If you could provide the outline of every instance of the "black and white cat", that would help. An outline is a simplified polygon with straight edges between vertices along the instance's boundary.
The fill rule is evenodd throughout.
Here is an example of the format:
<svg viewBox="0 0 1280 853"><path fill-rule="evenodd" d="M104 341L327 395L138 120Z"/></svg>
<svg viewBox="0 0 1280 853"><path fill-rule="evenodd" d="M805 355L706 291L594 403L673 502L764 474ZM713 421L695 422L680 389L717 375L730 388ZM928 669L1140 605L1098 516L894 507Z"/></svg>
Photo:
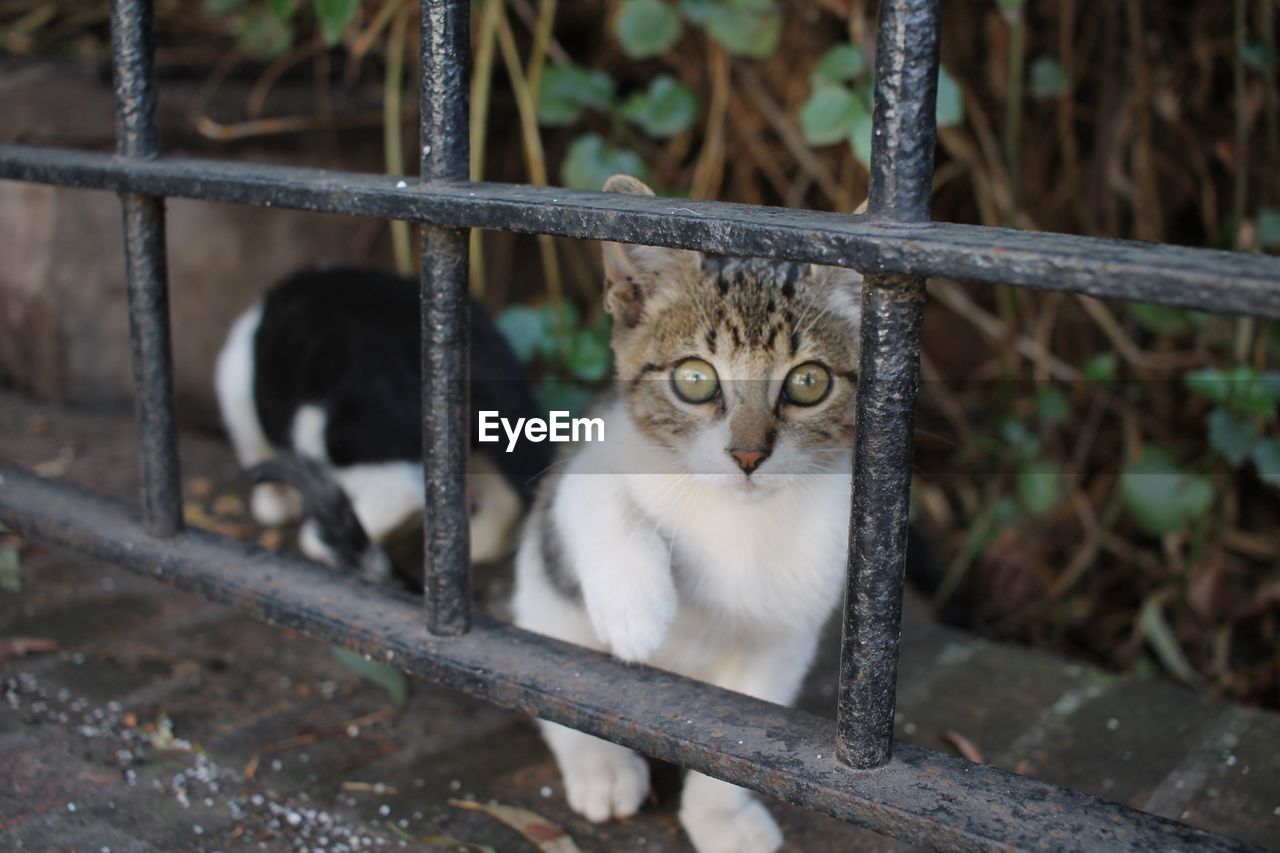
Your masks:
<svg viewBox="0 0 1280 853"><path fill-rule="evenodd" d="M250 510L257 521L272 527L306 516L298 541L306 555L334 566L357 568L373 580L390 576L391 564L378 542L423 510L424 496L421 449L419 289L416 282L370 268L338 267L303 271L279 283L235 322L217 361L215 384L222 416L240 462L254 481ZM524 442L511 453L493 452L489 444L472 453L468 479L473 563L493 560L509 550L524 505L552 456L546 445ZM471 311L471 377L469 392L472 411L495 410L509 417L541 417L522 367L489 316L473 301Z"/></svg>

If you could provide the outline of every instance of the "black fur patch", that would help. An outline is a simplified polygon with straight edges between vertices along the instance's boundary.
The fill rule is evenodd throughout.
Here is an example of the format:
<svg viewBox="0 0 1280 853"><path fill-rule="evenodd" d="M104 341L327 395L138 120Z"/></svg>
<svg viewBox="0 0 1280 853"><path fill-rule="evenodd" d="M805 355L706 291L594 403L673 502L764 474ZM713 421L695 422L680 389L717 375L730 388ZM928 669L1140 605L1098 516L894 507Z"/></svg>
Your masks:
<svg viewBox="0 0 1280 853"><path fill-rule="evenodd" d="M290 430L297 410L304 405L319 405L326 414L325 446L329 458L336 466L421 459L421 388L419 288L417 282L370 268L341 267L300 272L273 288L264 299L262 316L255 340L255 405L269 441L278 448L291 448ZM545 416L534 399L522 367L488 314L474 301L470 310L472 436L478 434L475 411L494 410L509 418ZM520 442L514 453L492 453L493 461L520 495L528 501L537 478L551 463L552 451L547 443ZM479 449L491 452L493 445L476 445Z"/></svg>

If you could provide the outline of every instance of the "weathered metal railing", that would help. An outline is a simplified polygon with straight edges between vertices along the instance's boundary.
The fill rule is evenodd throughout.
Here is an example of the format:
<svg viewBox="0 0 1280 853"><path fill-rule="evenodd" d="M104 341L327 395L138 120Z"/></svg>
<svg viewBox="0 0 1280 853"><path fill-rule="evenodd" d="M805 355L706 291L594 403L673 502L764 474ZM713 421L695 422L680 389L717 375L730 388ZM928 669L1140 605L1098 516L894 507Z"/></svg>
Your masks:
<svg viewBox="0 0 1280 853"><path fill-rule="evenodd" d="M913 842L949 848L1242 849L1237 842L1068 790L892 740L908 497L925 276L934 275L1280 318L1280 260L1267 257L928 222L933 159L940 0L881 0L870 211L865 217L468 182L468 0L422 0L421 183L411 186L380 176L158 157L149 0L112 0L112 18L119 140L117 155L0 144L0 178L118 191L122 197L142 479L142 524L111 503L0 465L0 521L24 535L74 548L254 612L262 618L389 660L407 671L627 745L643 752ZM605 656L471 615L464 480L467 446L464 384L468 371L466 231L475 227L600 239L847 266L865 273L856 468L837 724L649 668L624 666ZM198 531L182 531L165 272L163 198L171 196L422 222L423 411L426 490L426 620L412 603L301 562Z"/></svg>

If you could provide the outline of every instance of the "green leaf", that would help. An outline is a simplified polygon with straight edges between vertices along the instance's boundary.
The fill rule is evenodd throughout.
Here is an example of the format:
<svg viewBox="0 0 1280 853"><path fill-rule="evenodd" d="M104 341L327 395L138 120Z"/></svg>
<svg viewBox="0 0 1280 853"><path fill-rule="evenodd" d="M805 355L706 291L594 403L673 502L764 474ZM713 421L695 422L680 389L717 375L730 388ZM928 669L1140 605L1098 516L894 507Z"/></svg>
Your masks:
<svg viewBox="0 0 1280 853"><path fill-rule="evenodd" d="M1019 503L1028 514L1037 517L1047 515L1059 502L1062 495L1062 475L1053 461L1047 459L1031 460L1023 465L1017 476L1017 493Z"/></svg>
<svg viewBox="0 0 1280 853"><path fill-rule="evenodd" d="M1158 446L1148 446L1141 458L1128 461L1121 474L1122 497L1129 513L1144 532L1154 536L1159 536L1184 529L1188 523L1203 517L1210 508L1213 498L1212 484L1206 476L1189 474L1180 470L1172 452Z"/></svg>
<svg viewBox="0 0 1280 853"><path fill-rule="evenodd" d="M408 681L403 672L385 664L370 659L360 654L335 646L332 651L338 661L355 672L361 677L383 688L388 694L395 707L403 707L407 699L408 689Z"/></svg>
<svg viewBox="0 0 1280 853"><path fill-rule="evenodd" d="M360 0L314 0L314 9L326 44L331 47L339 42L343 33L359 8Z"/></svg>
<svg viewBox="0 0 1280 853"><path fill-rule="evenodd" d="M217 17L223 17L233 13L240 9L244 4L246 0L204 0L202 7L206 14Z"/></svg>
<svg viewBox="0 0 1280 853"><path fill-rule="evenodd" d="M705 26L717 7L721 4L722 0L680 0L680 10L689 21L700 26Z"/></svg>
<svg viewBox="0 0 1280 853"><path fill-rule="evenodd" d="M1264 42L1256 41L1239 46L1238 55L1245 64L1255 70L1266 73L1270 71L1275 67L1276 59L1273 49Z"/></svg>
<svg viewBox="0 0 1280 853"><path fill-rule="evenodd" d="M256 9L238 21L235 28L238 47L246 54L256 59L267 60L280 56L292 46L294 35L292 24L282 21L265 9Z"/></svg>
<svg viewBox="0 0 1280 853"><path fill-rule="evenodd" d="M1011 418L1004 421L1000 427L1000 435L1008 449L1011 449L1016 457L1030 461L1039 455L1041 448L1040 440L1019 420Z"/></svg>
<svg viewBox="0 0 1280 853"><path fill-rule="evenodd" d="M1106 352L1094 355L1086 362L1083 368L1084 377L1090 381L1108 384L1113 382L1116 375L1117 359L1114 353Z"/></svg>
<svg viewBox="0 0 1280 853"><path fill-rule="evenodd" d="M1258 435L1258 424L1254 418L1240 416L1220 407L1215 409L1208 415L1208 434L1210 446L1220 453L1232 467L1239 467L1250 455Z"/></svg>
<svg viewBox="0 0 1280 853"><path fill-rule="evenodd" d="M523 305L512 305L500 313L495 321L498 328L510 345L518 360L526 364L532 360L540 345L545 332L545 323L542 311Z"/></svg>
<svg viewBox="0 0 1280 853"><path fill-rule="evenodd" d="M733 55L754 58L766 58L774 53L781 31L781 16L775 4L769 0L723 0L710 6L705 22L706 29L711 38Z"/></svg>
<svg viewBox="0 0 1280 853"><path fill-rule="evenodd" d="M602 380L610 373L610 351L607 341L589 329L576 331L571 340L566 362L570 372L575 378L590 382Z"/></svg>
<svg viewBox="0 0 1280 853"><path fill-rule="evenodd" d="M614 82L604 71L590 71L574 65L561 65L546 68L541 80L537 110L538 123L547 126L566 126L577 123L585 109L608 110L615 101Z"/></svg>
<svg viewBox="0 0 1280 853"><path fill-rule="evenodd" d="M1169 335L1185 334L1195 328L1187 311L1154 304L1134 303L1129 306L1129 311L1140 324L1149 331L1156 334Z"/></svg>
<svg viewBox="0 0 1280 853"><path fill-rule="evenodd" d="M1046 385L1041 387L1037 393L1036 405L1039 418L1041 422L1048 426L1055 426L1065 423L1071 415L1071 406L1065 395L1058 389L1050 385Z"/></svg>
<svg viewBox="0 0 1280 853"><path fill-rule="evenodd" d="M1238 414L1268 418L1274 417L1280 401L1280 372L1259 372L1247 365L1240 365L1224 371L1214 368L1207 368L1191 372L1184 376L1184 382L1193 392Z"/></svg>
<svg viewBox="0 0 1280 853"><path fill-rule="evenodd" d="M1270 438L1258 442L1254 445L1252 457L1258 475L1261 480L1271 486L1280 489L1280 439Z"/></svg>
<svg viewBox="0 0 1280 853"><path fill-rule="evenodd" d="M8 544L0 543L0 590L8 592L18 593L23 590L20 555L17 548Z"/></svg>
<svg viewBox="0 0 1280 853"><path fill-rule="evenodd" d="M607 179L614 174L623 173L645 180L648 175L648 168L640 156L633 151L612 147L596 134L587 134L574 139L561 166L561 179L564 186L575 189L600 190Z"/></svg>
<svg viewBox="0 0 1280 853"><path fill-rule="evenodd" d="M291 18L296 9L296 0L268 0L268 5L271 12L276 19L282 22L287 21Z"/></svg>
<svg viewBox="0 0 1280 853"><path fill-rule="evenodd" d="M866 167L870 169L872 143L873 139L873 120L871 112L864 107L864 112L855 119L852 131L850 135L850 143L856 158Z"/></svg>
<svg viewBox="0 0 1280 853"><path fill-rule="evenodd" d="M959 125L963 120L965 115L964 108L963 96L957 81L940 65L937 86L936 121L938 127L950 127Z"/></svg>
<svg viewBox="0 0 1280 853"><path fill-rule="evenodd" d="M623 117L636 124L652 137L667 138L683 131L692 125L698 114L698 102L695 94L690 88L671 76L664 74L654 79L646 92L633 95L624 102L621 109Z"/></svg>
<svg viewBox="0 0 1280 853"><path fill-rule="evenodd" d="M1215 368L1204 368L1184 375L1183 379L1188 388L1198 395L1217 403L1223 403L1231 396L1226 375L1222 370Z"/></svg>
<svg viewBox="0 0 1280 853"><path fill-rule="evenodd" d="M864 74L868 68L865 57L860 48L848 43L842 43L831 48L819 59L811 78L815 85L830 84L839 84L852 81Z"/></svg>
<svg viewBox="0 0 1280 853"><path fill-rule="evenodd" d="M1200 676L1187 660L1180 646L1175 633L1168 623L1156 597L1148 597L1144 603L1140 613L1138 622L1140 629L1163 666L1172 674L1186 683L1195 684L1200 682Z"/></svg>
<svg viewBox="0 0 1280 853"><path fill-rule="evenodd" d="M814 90L802 108L800 115L802 132L809 145L821 146L843 141L850 138L858 118L866 113L865 107L853 92L843 86L825 85Z"/></svg>
<svg viewBox="0 0 1280 853"><path fill-rule="evenodd" d="M615 23L615 32L626 55L636 59L652 57L663 53L675 43L681 33L682 25L680 16L672 6L660 0L625 0Z"/></svg>
<svg viewBox="0 0 1280 853"><path fill-rule="evenodd" d="M1070 81L1062 65L1056 60L1047 56L1042 56L1035 59L1030 66L1029 88L1032 95L1039 98L1054 98L1067 94L1070 88Z"/></svg>
<svg viewBox="0 0 1280 853"><path fill-rule="evenodd" d="M1270 207L1262 207L1258 213L1255 228L1255 245L1259 248L1273 249L1280 248L1280 208Z"/></svg>

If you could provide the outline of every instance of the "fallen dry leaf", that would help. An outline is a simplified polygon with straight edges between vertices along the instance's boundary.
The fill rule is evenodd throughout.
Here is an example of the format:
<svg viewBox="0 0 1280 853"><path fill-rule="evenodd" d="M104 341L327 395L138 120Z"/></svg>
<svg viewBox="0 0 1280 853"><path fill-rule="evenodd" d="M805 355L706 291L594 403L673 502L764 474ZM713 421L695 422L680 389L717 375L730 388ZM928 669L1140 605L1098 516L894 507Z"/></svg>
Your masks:
<svg viewBox="0 0 1280 853"><path fill-rule="evenodd" d="M374 783L355 781L345 781L340 784L343 791L395 795L399 793L397 788L380 782Z"/></svg>
<svg viewBox="0 0 1280 853"><path fill-rule="evenodd" d="M247 524L230 522L210 515L201 504L195 501L186 501L183 506L183 514L185 522L190 526L209 531L230 538L243 540L249 538L253 528Z"/></svg>
<svg viewBox="0 0 1280 853"><path fill-rule="evenodd" d="M5 661L33 654L51 653L57 651L59 647L58 642L52 639L35 637L12 637L0 641L0 661Z"/></svg>
<svg viewBox="0 0 1280 853"><path fill-rule="evenodd" d="M32 471L38 476L45 479L56 479L61 477L69 471L75 459L75 450L70 446L63 446L60 450L58 456L52 459L43 461L32 466Z"/></svg>
<svg viewBox="0 0 1280 853"><path fill-rule="evenodd" d="M186 486L187 493L193 498L201 501L206 500L211 497L214 491L213 483L207 477L196 476L188 479Z"/></svg>
<svg viewBox="0 0 1280 853"><path fill-rule="evenodd" d="M946 731L943 738L956 748L965 759L977 764L986 764L982 754L972 741L960 733L953 731Z"/></svg>
<svg viewBox="0 0 1280 853"><path fill-rule="evenodd" d="M222 494L214 499L212 505L212 511L215 516L226 518L237 518L245 516L245 506L243 500L235 494Z"/></svg>
<svg viewBox="0 0 1280 853"><path fill-rule="evenodd" d="M458 808L483 812L516 830L527 839L532 842L544 853L579 853L579 849L564 829L534 812L523 808L495 803L483 803L475 801L449 799L449 804Z"/></svg>

